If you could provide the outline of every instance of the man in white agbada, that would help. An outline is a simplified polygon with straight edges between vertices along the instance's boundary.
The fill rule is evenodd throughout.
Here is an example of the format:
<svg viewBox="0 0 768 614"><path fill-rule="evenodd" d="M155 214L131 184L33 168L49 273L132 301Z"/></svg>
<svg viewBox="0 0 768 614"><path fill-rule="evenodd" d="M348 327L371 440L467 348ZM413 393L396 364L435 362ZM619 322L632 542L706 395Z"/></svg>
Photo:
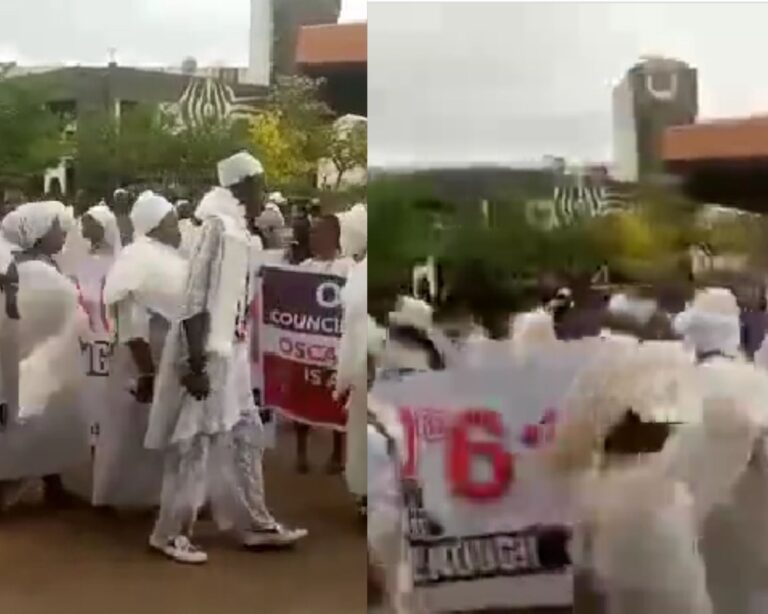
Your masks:
<svg viewBox="0 0 768 614"><path fill-rule="evenodd" d="M250 304L249 271L252 243L247 224L261 212L264 173L260 162L243 151L221 162L218 168L220 185L205 196L195 214L202 223L201 232L192 254L181 307L167 337L159 369L145 444L148 448L163 450L166 457L160 511L149 545L180 563L204 563L208 556L190 542L198 508L209 496L220 528L234 528L240 543L247 547L288 546L305 536L307 531L287 529L276 522L264 503L262 467L262 426L253 400L250 377L247 313Z"/></svg>
<svg viewBox="0 0 768 614"><path fill-rule="evenodd" d="M19 410L17 416L11 417L0 442L0 479L11 480L44 476L47 500L56 503L66 499L59 473L89 460L90 454L88 438L89 422L77 406L77 389L82 379L79 338L87 332L87 319L79 305L77 288L59 270L54 257L62 251L66 235L74 223L72 211L59 202L50 201L23 204L2 221L2 233L6 239L17 246L16 259L19 279L17 343L19 364Z"/></svg>
<svg viewBox="0 0 768 614"><path fill-rule="evenodd" d="M748 417L761 427L751 445L728 457L721 455L705 458L698 469L702 472L720 476L723 483L733 485L704 523L702 549L707 568L708 587L717 614L740 612L751 614L764 611L768 582L765 572L768 565L768 460L766 454L765 426L768 422L768 373L747 362L740 351L740 312L735 296L725 288L709 288L697 293L692 303L674 322L687 347L694 352L698 363L699 387L706 400L730 407L730 411Z"/></svg>
<svg viewBox="0 0 768 614"><path fill-rule="evenodd" d="M178 220L173 207L164 197L146 191L135 203L131 213L132 226L135 230L135 240L119 254L107 276L103 291L103 304L108 315L114 346L110 360L106 399L99 408L99 432L94 458L92 503L98 506L127 507L149 507L159 503L162 474L162 452L143 447L153 393L156 370L170 323L176 319L178 307L182 300L187 274L187 264L177 251L180 240Z"/></svg>

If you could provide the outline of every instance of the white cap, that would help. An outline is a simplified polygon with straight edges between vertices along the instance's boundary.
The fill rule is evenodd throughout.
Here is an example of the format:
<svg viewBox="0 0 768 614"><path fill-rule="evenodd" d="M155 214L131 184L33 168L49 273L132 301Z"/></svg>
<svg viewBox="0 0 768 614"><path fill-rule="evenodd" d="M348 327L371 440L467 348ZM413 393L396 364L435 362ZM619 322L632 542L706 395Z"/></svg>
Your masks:
<svg viewBox="0 0 768 614"><path fill-rule="evenodd" d="M234 185L249 177L263 175L264 171L262 164L256 158L246 151L242 151L232 156L225 159L218 163L218 172L219 182L222 187L229 187Z"/></svg>
<svg viewBox="0 0 768 614"><path fill-rule="evenodd" d="M133 225L135 234L139 236L145 235L157 227L160 223L170 212L175 211L174 206L166 199L162 196L150 191L145 191L139 197L134 204L130 214L130 218Z"/></svg>

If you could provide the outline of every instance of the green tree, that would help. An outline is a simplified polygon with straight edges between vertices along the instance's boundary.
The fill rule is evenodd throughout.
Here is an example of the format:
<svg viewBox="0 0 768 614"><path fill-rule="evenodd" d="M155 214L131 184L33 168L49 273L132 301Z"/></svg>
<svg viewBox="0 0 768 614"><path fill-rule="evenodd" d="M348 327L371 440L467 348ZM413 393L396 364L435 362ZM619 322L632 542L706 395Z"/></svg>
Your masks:
<svg viewBox="0 0 768 614"><path fill-rule="evenodd" d="M353 169L367 166L367 124L363 122L358 122L347 129L332 127L328 137L327 156L332 162L336 170L336 176L335 189L338 190L346 173Z"/></svg>
<svg viewBox="0 0 768 614"><path fill-rule="evenodd" d="M66 150L62 135L63 121L45 107L43 94L36 90L20 87L7 81L0 85L0 182L5 186L24 186L31 175L40 175L48 167L56 165Z"/></svg>
<svg viewBox="0 0 768 614"><path fill-rule="evenodd" d="M280 77L271 90L264 106L251 122L250 131L252 145L264 161L268 180L272 186L285 190L314 192L318 160L328 154L329 128L332 117L331 109L320 99L321 81L305 77Z"/></svg>
<svg viewBox="0 0 768 614"><path fill-rule="evenodd" d="M211 119L193 126L179 125L175 117L155 107L140 106L123 114L119 121L108 113L89 114L79 120L74 146L78 183L78 187L97 194L106 194L119 184L135 183L168 187L181 184L194 191L210 185L216 180L216 163L223 158L248 146L247 127L244 123L218 119Z"/></svg>

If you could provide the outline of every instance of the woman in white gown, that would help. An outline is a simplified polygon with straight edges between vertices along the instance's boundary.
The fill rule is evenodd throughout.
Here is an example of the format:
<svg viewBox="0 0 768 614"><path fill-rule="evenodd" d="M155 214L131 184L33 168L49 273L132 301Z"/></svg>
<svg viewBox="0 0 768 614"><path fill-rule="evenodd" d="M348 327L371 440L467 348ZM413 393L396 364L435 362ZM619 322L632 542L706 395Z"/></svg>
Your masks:
<svg viewBox="0 0 768 614"><path fill-rule="evenodd" d="M153 391L156 366L159 362L167 332L183 293L187 270L186 262L177 251L181 238L177 216L172 205L161 196L145 192L137 200L130 214L135 240L120 253L106 278L103 295L105 307L113 324L114 352L111 356L106 400L100 411L100 430L94 461L93 504L102 506L123 507L150 507L159 503L163 462L161 452L145 449L144 443Z"/></svg>
<svg viewBox="0 0 768 614"><path fill-rule="evenodd" d="M61 503L67 499L59 473L71 468L77 468L88 462L90 455L88 435L89 424L77 401L77 390L83 378L79 367L80 339L87 329L85 314L80 308L76 286L60 272L54 258L63 248L66 236L74 221L72 211L59 202L50 201L24 204L3 219L2 228L5 239L17 246L16 259L19 277L18 303L20 318L18 326L19 388L19 414L5 427L0 445L0 480L17 480L16 487L22 486L25 478L44 477L46 498L50 503Z"/></svg>
<svg viewBox="0 0 768 614"><path fill-rule="evenodd" d="M111 350L111 329L102 297L106 277L121 248L121 240L116 218L106 205L102 204L90 208L81 218L79 230L69 234L78 236L68 242L62 262L62 271L74 281L79 292L80 302L88 317L88 334L83 340L81 356L85 382L81 389L81 402L91 416L92 425L92 440L94 444L98 431L98 413L108 404L107 383Z"/></svg>

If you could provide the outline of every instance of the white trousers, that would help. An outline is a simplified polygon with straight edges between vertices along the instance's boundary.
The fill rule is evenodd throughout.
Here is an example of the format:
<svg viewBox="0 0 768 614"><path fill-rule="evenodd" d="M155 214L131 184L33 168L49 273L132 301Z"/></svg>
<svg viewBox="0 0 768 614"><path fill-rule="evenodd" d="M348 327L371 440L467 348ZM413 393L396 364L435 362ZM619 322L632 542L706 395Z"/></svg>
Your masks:
<svg viewBox="0 0 768 614"><path fill-rule="evenodd" d="M210 500L215 519L220 529L240 532L270 528L276 524L265 503L262 464L261 426L256 416L248 413L231 432L212 435L199 434L189 440L173 446L166 452L160 512L153 533L153 539L168 540L180 535L191 535L198 511L206 500Z"/></svg>

